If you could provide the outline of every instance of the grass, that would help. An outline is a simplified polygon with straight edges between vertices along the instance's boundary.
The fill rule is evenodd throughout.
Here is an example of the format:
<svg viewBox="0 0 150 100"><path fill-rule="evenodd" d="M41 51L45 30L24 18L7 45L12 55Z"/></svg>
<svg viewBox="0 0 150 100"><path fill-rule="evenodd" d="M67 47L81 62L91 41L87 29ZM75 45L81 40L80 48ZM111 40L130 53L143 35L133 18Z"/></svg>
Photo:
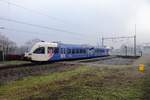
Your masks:
<svg viewBox="0 0 150 100"><path fill-rule="evenodd" d="M74 69L65 70L61 72L55 72L42 75L26 77L22 79L14 81L11 82L0 86L0 100L149 100L150 98L149 94L150 92L150 68L148 68L148 63L147 65L146 72L144 73L138 72L136 67L128 66L120 66L118 65L110 67L106 67L101 66L101 67L88 66L86 65L78 66Z"/></svg>
<svg viewBox="0 0 150 100"><path fill-rule="evenodd" d="M150 68L148 68L146 73L145 74L143 83L142 87L143 86L142 90L143 92L143 98L141 99L146 100L150 100L150 93L149 95L150 91ZM149 65L150 65L150 64L149 63Z"/></svg>
<svg viewBox="0 0 150 100"><path fill-rule="evenodd" d="M38 89L38 87L43 85L43 86L47 84L52 83L54 81L63 79L67 79L72 76L75 75L76 75L83 72L87 70L86 68L80 67L82 68L78 68L74 70L61 72L51 73L45 75L39 76L33 76L25 78L24 79L12 82L0 87L0 97L1 95L3 100L6 96L6 98L11 100L14 99L18 99L18 93L21 97L20 100L23 96L27 97L26 96L31 94L27 94L32 92L33 92L33 93L38 91L34 91L34 89ZM27 95L24 95L25 94Z"/></svg>

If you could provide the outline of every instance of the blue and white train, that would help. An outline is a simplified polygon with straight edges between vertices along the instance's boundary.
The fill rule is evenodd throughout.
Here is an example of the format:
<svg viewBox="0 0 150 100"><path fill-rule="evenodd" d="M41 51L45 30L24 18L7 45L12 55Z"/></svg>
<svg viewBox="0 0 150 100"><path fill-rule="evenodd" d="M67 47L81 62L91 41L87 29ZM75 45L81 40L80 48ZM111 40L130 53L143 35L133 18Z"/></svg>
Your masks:
<svg viewBox="0 0 150 100"><path fill-rule="evenodd" d="M65 44L61 43L45 42L39 42L35 44L28 53L25 53L25 57L31 60L32 61L37 61L41 62L50 61L67 60L71 59L90 58L97 57L108 56L109 54L109 49L107 48L97 48L93 46L85 45L81 45Z"/></svg>

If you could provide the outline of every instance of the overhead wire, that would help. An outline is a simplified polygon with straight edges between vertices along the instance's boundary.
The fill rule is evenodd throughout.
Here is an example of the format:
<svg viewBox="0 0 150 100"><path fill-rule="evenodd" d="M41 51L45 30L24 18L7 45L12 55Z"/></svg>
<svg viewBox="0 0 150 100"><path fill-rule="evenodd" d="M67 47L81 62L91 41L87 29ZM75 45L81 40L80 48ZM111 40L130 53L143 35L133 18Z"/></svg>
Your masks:
<svg viewBox="0 0 150 100"><path fill-rule="evenodd" d="M61 29L51 27L39 25L40 24L34 24L22 21L15 20L13 19L5 18L0 16L0 20L11 22L15 23L22 24L34 27L43 28L44 29L56 31L68 33L80 34L81 36L81 33L74 32Z"/></svg>
<svg viewBox="0 0 150 100"><path fill-rule="evenodd" d="M61 32L69 33L73 33L73 35L77 35L77 36L82 37L78 35L83 35L82 33L74 32L62 29L56 28L45 26L40 25L38 24L34 24L22 21L20 21L13 19L5 18L0 16L0 20L11 22L19 24L22 24L34 27L43 28L44 29L56 31ZM18 7L31 12L44 16L45 16L54 20L56 20L64 23L65 21L56 17L52 16L49 15L42 12L41 12L28 8L15 3L9 2L11 1L4 0L0 0L0 2L8 3L9 4L13 6ZM32 34L36 33L36 34L40 32L34 32L22 30L10 29L6 28L8 29L4 29L6 30L10 31L8 30L14 31L23 32L34 33Z"/></svg>
<svg viewBox="0 0 150 100"><path fill-rule="evenodd" d="M9 1L4 0L0 0L0 2L2 2L7 3L13 6L18 7L31 12L44 16L45 16L51 19L65 23L66 21L63 20L59 18L52 16L49 15L42 12L31 9L20 5L15 3L13 3Z"/></svg>
<svg viewBox="0 0 150 100"><path fill-rule="evenodd" d="M48 33L44 32L40 33L42 32L30 31L19 29L9 28L5 27L5 28L2 29L4 30L9 31L13 32L11 31L15 32L28 33L35 34L39 34L45 36L42 34L45 34L50 35ZM88 41L86 39L78 35L72 37L75 39L82 40L80 39L85 40Z"/></svg>

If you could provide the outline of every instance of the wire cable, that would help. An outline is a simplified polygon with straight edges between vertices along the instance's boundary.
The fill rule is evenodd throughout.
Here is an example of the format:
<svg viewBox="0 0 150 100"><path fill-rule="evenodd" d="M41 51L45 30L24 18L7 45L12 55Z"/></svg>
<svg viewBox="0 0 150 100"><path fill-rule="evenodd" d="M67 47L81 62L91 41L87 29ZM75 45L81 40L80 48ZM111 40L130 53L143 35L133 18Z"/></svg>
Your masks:
<svg viewBox="0 0 150 100"><path fill-rule="evenodd" d="M31 12L44 16L45 16L51 19L65 23L66 21L63 20L59 18L52 16L49 15L42 12L41 12L28 8L25 7L17 4L15 3L10 2L5 0L0 0L0 2L8 3L9 4L13 6L18 7Z"/></svg>
<svg viewBox="0 0 150 100"><path fill-rule="evenodd" d="M16 29L8 28L5 27L3 30L11 31L18 32L28 33L35 34L42 34L40 35L47 34L48 35L50 33L43 33L32 31L22 30L18 29L20 30ZM80 38L81 40L82 37L78 35L75 35L79 38L78 39Z"/></svg>
<svg viewBox="0 0 150 100"><path fill-rule="evenodd" d="M43 33L32 31L22 30L18 29L20 30L17 29L9 28L4 27L3 30L9 31L13 32L11 31L15 32L28 33L34 34L38 34L42 35L44 34L51 35L49 33L45 33L44 31ZM87 42L87 39L82 37L78 35L72 37L75 39L82 40L86 40ZM88 41L89 41L89 40L88 39Z"/></svg>
<svg viewBox="0 0 150 100"><path fill-rule="evenodd" d="M81 36L81 33L74 32L61 29L49 27L48 26L44 26L36 24L29 23L25 22L12 19L6 18L0 16L0 20L11 22L15 23L22 24L34 27L43 28L44 29L56 31L68 33L80 34ZM82 33L82 35L83 35L83 34Z"/></svg>

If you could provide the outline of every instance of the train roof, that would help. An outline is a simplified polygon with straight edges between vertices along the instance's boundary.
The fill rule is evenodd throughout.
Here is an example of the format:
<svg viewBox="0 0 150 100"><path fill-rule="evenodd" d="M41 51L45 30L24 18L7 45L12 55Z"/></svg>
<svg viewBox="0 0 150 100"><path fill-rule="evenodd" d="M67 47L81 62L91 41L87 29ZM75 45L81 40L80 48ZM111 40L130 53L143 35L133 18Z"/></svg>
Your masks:
<svg viewBox="0 0 150 100"><path fill-rule="evenodd" d="M81 44L66 44L60 43L59 45L64 48L92 48L93 46Z"/></svg>
<svg viewBox="0 0 150 100"><path fill-rule="evenodd" d="M61 44L59 45L63 48L90 48L103 49L108 49L110 48L102 47L97 47L89 45L83 44L84 45L78 44L80 45L76 44Z"/></svg>
<svg viewBox="0 0 150 100"><path fill-rule="evenodd" d="M39 42L37 43L36 44L36 45L41 46L46 46L55 47L59 47L59 46L63 48L91 48L104 49L109 49L105 47L102 47L100 48L89 45L85 44L68 44L57 42Z"/></svg>
<svg viewBox="0 0 150 100"><path fill-rule="evenodd" d="M44 46L57 47L58 47L58 44L57 43L47 42L39 42L34 45Z"/></svg>

